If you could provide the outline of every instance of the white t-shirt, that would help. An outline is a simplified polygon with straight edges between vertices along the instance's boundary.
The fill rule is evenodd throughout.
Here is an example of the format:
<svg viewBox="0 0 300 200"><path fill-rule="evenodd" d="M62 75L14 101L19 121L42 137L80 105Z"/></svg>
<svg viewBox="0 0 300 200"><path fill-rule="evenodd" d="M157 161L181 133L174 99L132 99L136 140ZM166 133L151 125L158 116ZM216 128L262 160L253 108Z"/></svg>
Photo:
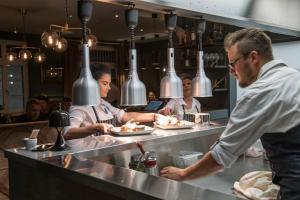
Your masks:
<svg viewBox="0 0 300 200"><path fill-rule="evenodd" d="M192 99L192 105L190 109L186 108L187 104L185 102L182 98L178 99L171 99L162 110L166 108L167 107L173 110L173 114L177 116L179 119L183 119L184 111L186 114L191 113L197 113L201 112L201 105L199 101L197 99L193 98Z"/></svg>

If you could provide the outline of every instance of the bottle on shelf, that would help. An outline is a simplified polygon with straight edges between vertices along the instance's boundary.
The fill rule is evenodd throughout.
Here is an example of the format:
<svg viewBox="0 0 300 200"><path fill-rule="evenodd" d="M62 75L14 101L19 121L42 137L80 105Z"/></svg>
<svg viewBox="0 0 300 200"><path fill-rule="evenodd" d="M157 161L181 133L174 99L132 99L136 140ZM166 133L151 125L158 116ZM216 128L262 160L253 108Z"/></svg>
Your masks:
<svg viewBox="0 0 300 200"><path fill-rule="evenodd" d="M185 52L184 65L186 67L190 67L191 66L190 57L190 50L188 49L187 48Z"/></svg>

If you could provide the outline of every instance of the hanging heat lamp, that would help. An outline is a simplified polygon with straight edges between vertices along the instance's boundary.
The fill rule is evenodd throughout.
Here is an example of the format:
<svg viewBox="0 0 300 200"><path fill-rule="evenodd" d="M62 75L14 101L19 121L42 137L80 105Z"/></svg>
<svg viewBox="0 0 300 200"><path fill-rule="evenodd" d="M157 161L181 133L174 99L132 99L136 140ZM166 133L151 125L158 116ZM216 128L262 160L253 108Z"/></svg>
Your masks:
<svg viewBox="0 0 300 200"><path fill-rule="evenodd" d="M177 18L176 14L172 13L165 15L165 21L166 27L168 31L169 40L168 44L167 55L168 63L167 61L168 67L165 77L162 78L160 85L160 98L183 98L183 91L182 82L180 78L176 75L176 73L174 65L174 51L172 37L173 32L176 28Z"/></svg>
<svg viewBox="0 0 300 200"><path fill-rule="evenodd" d="M136 27L138 23L138 10L133 8L132 4L130 9L125 10L125 16L126 24L128 27L130 31L131 35L130 47L129 52L129 63L130 67L129 71L128 78L122 86L121 91L121 105L124 106L143 106L147 104L146 95L146 89L144 83L140 81L138 76L137 69L137 62L135 45L134 36L134 30Z"/></svg>
<svg viewBox="0 0 300 200"><path fill-rule="evenodd" d="M206 23L204 19L200 18L197 29L198 37L198 45L197 60L197 64L198 68L197 73L195 77L192 81L192 95L195 97L211 97L212 95L212 86L211 81L206 75L204 70L203 53L202 41L202 37L205 31L205 29Z"/></svg>
<svg viewBox="0 0 300 200"><path fill-rule="evenodd" d="M77 5L78 11L77 11L79 19L81 20L82 26L82 34L83 38L82 49L82 63L81 72L79 77L73 84L73 105L98 105L100 101L100 93L99 86L96 80L92 76L90 68L90 64L89 49L87 41L87 30L86 23L90 20L92 13L92 0L78 0Z"/></svg>

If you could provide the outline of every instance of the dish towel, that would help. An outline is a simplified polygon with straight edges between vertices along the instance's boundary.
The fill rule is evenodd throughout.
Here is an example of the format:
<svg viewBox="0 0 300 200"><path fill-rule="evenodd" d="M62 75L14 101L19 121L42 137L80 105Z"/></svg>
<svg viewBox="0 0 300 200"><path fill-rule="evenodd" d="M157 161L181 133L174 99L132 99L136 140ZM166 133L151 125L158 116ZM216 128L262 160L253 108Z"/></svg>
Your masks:
<svg viewBox="0 0 300 200"><path fill-rule="evenodd" d="M276 200L278 195L279 190L279 186L272 183L272 173L268 171L255 171L246 174L242 176L240 180L234 183L234 189L241 193L248 198L254 200Z"/></svg>

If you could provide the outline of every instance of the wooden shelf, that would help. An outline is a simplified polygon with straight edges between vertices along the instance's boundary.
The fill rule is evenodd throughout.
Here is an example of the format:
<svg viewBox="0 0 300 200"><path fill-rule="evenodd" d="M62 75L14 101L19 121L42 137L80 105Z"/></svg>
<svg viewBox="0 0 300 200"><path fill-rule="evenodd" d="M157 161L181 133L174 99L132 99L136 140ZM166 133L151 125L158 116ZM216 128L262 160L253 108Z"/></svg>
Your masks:
<svg viewBox="0 0 300 200"><path fill-rule="evenodd" d="M220 69L227 69L229 68L225 65L216 65L211 69L215 68Z"/></svg>
<svg viewBox="0 0 300 200"><path fill-rule="evenodd" d="M197 49L198 47L198 45L194 44L196 45L185 45L175 46L174 49ZM204 43L203 46L203 48L208 47L222 47L225 45L222 43L218 43L210 44Z"/></svg>
<svg viewBox="0 0 300 200"><path fill-rule="evenodd" d="M214 91L212 92L227 92L228 90L228 88L217 88L212 90Z"/></svg>
<svg viewBox="0 0 300 200"><path fill-rule="evenodd" d="M213 67L204 67L204 69L208 69L212 70L217 69L227 69L229 68L225 65L216 65ZM196 66L191 66L189 67L177 67L179 68L175 67L176 69L189 70L195 70L199 68Z"/></svg>

